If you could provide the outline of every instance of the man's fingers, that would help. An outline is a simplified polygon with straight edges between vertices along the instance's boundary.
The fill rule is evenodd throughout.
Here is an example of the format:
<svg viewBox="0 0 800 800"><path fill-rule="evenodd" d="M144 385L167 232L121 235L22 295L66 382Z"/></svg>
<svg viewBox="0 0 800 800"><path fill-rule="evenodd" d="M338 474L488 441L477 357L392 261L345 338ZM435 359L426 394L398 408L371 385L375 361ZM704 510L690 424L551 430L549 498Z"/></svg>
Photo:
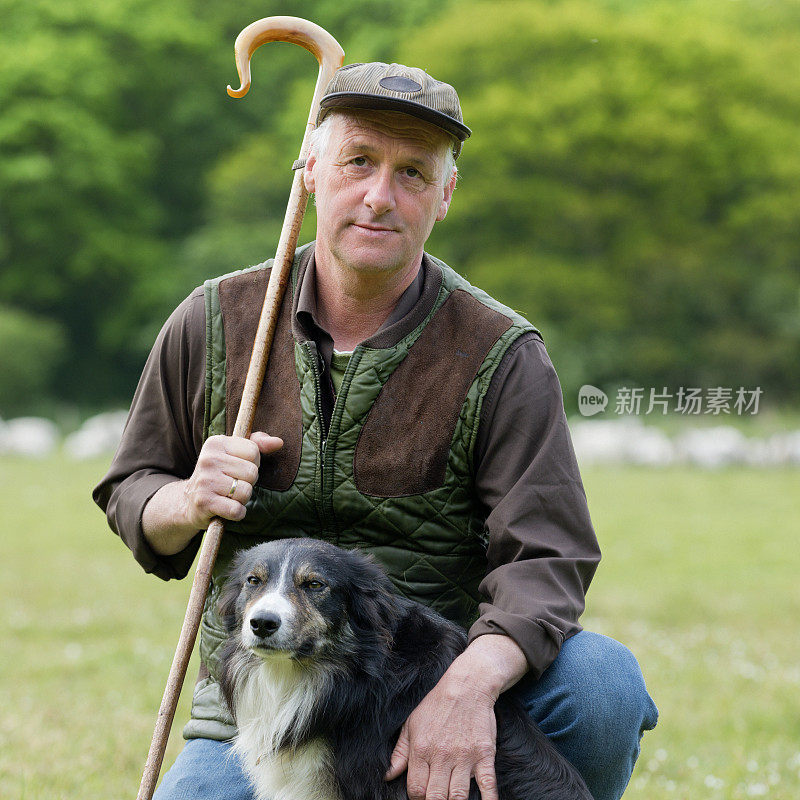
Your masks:
<svg viewBox="0 0 800 800"><path fill-rule="evenodd" d="M428 782L424 796L426 800L448 800L451 777L451 769L445 764L433 764L429 768Z"/></svg>
<svg viewBox="0 0 800 800"><path fill-rule="evenodd" d="M222 443L225 453L231 456L249 461L258 464L260 460L260 452L257 442L242 437L234 436L229 437L224 437Z"/></svg>
<svg viewBox="0 0 800 800"><path fill-rule="evenodd" d="M229 458L224 461L221 466L222 471L217 482L215 480L215 489L219 489L220 494L227 495L230 489L231 483L230 479L238 479L241 484L246 484L252 487L256 483L259 474L259 470L257 466L251 462L240 459ZM237 498L241 498L241 490L236 493Z"/></svg>
<svg viewBox="0 0 800 800"><path fill-rule="evenodd" d="M471 774L470 769L461 767L455 767L450 777L448 800L468 800L470 786Z"/></svg>
<svg viewBox="0 0 800 800"><path fill-rule="evenodd" d="M278 437L272 436L262 432L252 432L250 438L258 447L261 454L270 454L280 449L284 445L283 440Z"/></svg>
<svg viewBox="0 0 800 800"><path fill-rule="evenodd" d="M201 465L196 469L192 481L192 492L201 498L206 494L224 497L234 497L242 502L246 502L259 474L258 467L252 462L224 454L213 466Z"/></svg>
<svg viewBox="0 0 800 800"><path fill-rule="evenodd" d="M428 763L418 758L409 758L408 766L407 785L407 790L410 800L425 800L429 776L429 767Z"/></svg>
<svg viewBox="0 0 800 800"><path fill-rule="evenodd" d="M389 769L385 775L385 781L393 780L401 775L406 769L408 762L409 742L407 728L405 725L401 728L401 732L392 754Z"/></svg>
<svg viewBox="0 0 800 800"><path fill-rule="evenodd" d="M246 506L234 500L217 496L212 502L209 507L212 516L216 516L233 521L241 521L246 515Z"/></svg>
<svg viewBox="0 0 800 800"><path fill-rule="evenodd" d="M475 768L475 779L481 793L482 800L499 800L496 776L493 759L488 759L478 763Z"/></svg>
<svg viewBox="0 0 800 800"><path fill-rule="evenodd" d="M235 475L222 474L215 487L215 494L223 498L232 500L243 505L247 503L251 496L253 491L253 485L255 478L251 479L245 475L238 477ZM231 470L234 472L249 472L246 470Z"/></svg>

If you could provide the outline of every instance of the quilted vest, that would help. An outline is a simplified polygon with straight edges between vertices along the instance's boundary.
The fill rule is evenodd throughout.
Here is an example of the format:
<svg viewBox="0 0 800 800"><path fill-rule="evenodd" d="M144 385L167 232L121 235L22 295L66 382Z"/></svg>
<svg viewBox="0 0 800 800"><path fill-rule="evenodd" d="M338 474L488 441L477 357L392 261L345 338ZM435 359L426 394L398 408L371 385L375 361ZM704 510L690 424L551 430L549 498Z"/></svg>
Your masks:
<svg viewBox="0 0 800 800"><path fill-rule="evenodd" d="M283 437L284 447L274 455L263 457L259 477L242 523L227 522L201 624L200 653L204 668L193 697L192 718L184 730L184 738L229 739L236 731L214 680L224 631L215 607L234 552L270 539L309 536L371 553L384 567L400 593L433 608L466 628L477 618L481 597L477 588L486 571L485 511L477 503L473 489L472 460L482 405L492 377L510 344L524 332L536 330L524 318L473 286L444 263L426 254L424 291L434 304L400 340L386 347L379 334L354 348L327 426L321 406L321 361L315 345L298 327L294 313L296 289L313 252L313 243L298 249L280 316L253 427ZM272 261L205 282L207 336L205 436L232 432Z"/></svg>

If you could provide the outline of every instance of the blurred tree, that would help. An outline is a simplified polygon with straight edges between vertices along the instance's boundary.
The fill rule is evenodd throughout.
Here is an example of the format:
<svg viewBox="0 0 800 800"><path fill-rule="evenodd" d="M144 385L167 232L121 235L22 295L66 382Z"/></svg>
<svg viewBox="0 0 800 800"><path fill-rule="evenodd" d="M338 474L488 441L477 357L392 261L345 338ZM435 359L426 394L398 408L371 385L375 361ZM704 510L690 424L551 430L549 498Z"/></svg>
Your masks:
<svg viewBox="0 0 800 800"><path fill-rule="evenodd" d="M800 46L800 8L745 2L596 3L585 0L548 1L462 5L402 48L401 56L458 85L466 118L474 132L459 163L463 174L448 224L436 231L431 244L476 281L529 314L551 343L570 402L581 383L653 386L762 384L775 397L798 399L800 351L800 150L795 146L800 115L800 77L795 65Z"/></svg>
<svg viewBox="0 0 800 800"><path fill-rule="evenodd" d="M482 286L526 313L543 329L570 402L578 385L763 385L766 401L799 397L800 317L800 151L795 145L800 113L800 76L794 66L800 46L800 6L717 0L572 0L386 4L375 0L202 4L196 0L110 0L97 7L84 0L0 0L0 108L0 301L56 320L65 337L61 369L50 374L50 391L62 397L128 397L146 351L170 308L203 278L262 260L274 252L316 70L309 55L290 45L276 45L254 56L254 88L242 102L228 99L223 86L236 80L231 49L237 31L258 17L278 13L311 17L341 40L349 60L396 60L421 66L458 87L473 136L458 163L463 176L447 221L436 228L429 247ZM314 214L309 208L303 238L313 237Z"/></svg>
<svg viewBox="0 0 800 800"><path fill-rule="evenodd" d="M255 91L243 102L229 99L224 86L237 82L232 47L238 31L257 18L274 14L307 15L339 36L359 41L358 52L379 58L398 32L435 8L432 0L411 0L398 9L373 0L322 0L316 3L243 0L236 4L208 4L193 0L105 0L101 5L87 0L0 0L0 252L0 302L55 320L64 339L60 363L50 359L44 387L61 400L127 400L160 324L175 304L204 276L243 265L238 255L256 251L259 261L273 250L291 180L290 164L297 154L316 72L313 57L293 45L276 45L254 58ZM217 200L213 187L207 209L208 176L225 173L225 158L232 151L236 162L261 181L244 218L263 227L245 248L230 217L242 209ZM236 153L242 140L251 147L257 131L282 143L278 158L246 165ZM207 220L218 235L194 243L190 235ZM303 88L299 109L286 113L287 97L293 103Z"/></svg>
<svg viewBox="0 0 800 800"><path fill-rule="evenodd" d="M40 395L46 387L53 366L62 354L63 347L62 334L57 323L16 310L0 306L0 407L0 415L7 417L32 412L36 405L31 401Z"/></svg>

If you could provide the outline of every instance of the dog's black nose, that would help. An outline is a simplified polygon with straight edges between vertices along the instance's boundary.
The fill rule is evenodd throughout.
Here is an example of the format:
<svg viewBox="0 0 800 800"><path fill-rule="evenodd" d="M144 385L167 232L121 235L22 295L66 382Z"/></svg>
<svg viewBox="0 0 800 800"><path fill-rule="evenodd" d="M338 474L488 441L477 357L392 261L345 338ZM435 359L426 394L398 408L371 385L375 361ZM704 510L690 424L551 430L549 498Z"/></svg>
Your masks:
<svg viewBox="0 0 800 800"><path fill-rule="evenodd" d="M256 636L264 638L270 636L280 627L281 623L280 617L274 613L264 613L257 616L252 617L250 621L251 629Z"/></svg>

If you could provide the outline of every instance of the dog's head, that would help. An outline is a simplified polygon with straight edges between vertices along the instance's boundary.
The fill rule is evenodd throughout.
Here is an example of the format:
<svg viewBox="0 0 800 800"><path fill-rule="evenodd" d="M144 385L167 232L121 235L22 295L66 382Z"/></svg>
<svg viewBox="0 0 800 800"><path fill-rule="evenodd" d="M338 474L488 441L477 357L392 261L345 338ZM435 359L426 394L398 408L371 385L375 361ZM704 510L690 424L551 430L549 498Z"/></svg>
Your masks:
<svg viewBox="0 0 800 800"><path fill-rule="evenodd" d="M381 568L370 558L356 551L348 551L319 540L305 538L276 540L240 552L235 559L219 605L220 613L230 634L239 637L239 645L262 658L285 656L298 660L315 659L341 660L344 650L362 645L390 641L395 621L396 600L391 583Z"/></svg>

